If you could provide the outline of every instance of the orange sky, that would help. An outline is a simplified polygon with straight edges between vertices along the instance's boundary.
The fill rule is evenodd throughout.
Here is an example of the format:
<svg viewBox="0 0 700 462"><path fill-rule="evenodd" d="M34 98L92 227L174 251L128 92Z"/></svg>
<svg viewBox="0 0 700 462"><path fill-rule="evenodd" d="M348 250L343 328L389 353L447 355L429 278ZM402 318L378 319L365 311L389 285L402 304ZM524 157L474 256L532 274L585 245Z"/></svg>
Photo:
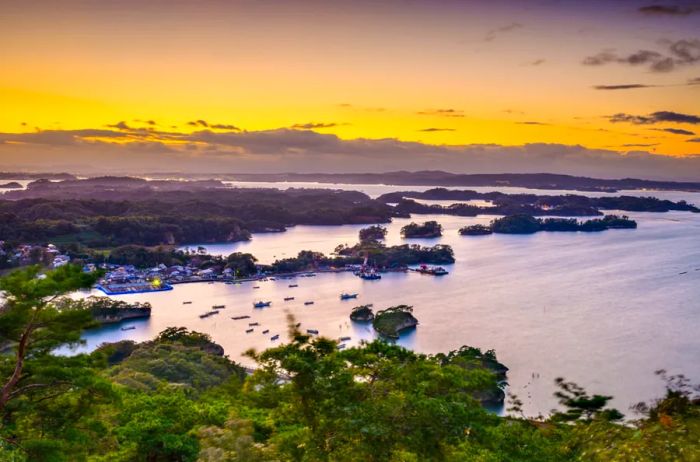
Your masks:
<svg viewBox="0 0 700 462"><path fill-rule="evenodd" d="M349 140L359 138L392 138L441 145L554 143L620 151L640 150L671 155L699 154L700 125L693 118L700 114L700 85L687 84L700 76L700 14L646 13L640 10L647 2L612 2L420 1L349 2L323 1L154 2L112 1L23 2L3 0L0 15L0 132L13 134L41 130L101 129L123 120L131 125L190 132L196 129L187 122L200 119L249 131L269 130L312 123L326 125L313 129ZM643 49L660 55L632 65L627 58ZM584 60L605 51L612 57L600 65L584 65ZM595 85L646 85L646 89L596 90ZM662 111L689 117L653 118L648 115ZM671 59L671 70L654 68L663 59ZM620 112L632 117L613 123L609 117ZM679 40L690 57L672 51Z"/></svg>

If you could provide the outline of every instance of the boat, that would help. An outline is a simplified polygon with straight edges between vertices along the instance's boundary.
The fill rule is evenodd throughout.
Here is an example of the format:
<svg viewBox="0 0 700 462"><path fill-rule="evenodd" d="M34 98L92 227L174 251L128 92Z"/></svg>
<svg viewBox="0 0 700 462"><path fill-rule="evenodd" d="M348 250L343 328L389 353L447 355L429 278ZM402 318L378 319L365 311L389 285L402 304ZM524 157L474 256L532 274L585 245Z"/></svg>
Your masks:
<svg viewBox="0 0 700 462"><path fill-rule="evenodd" d="M261 287L259 286L253 286L253 289L258 289Z"/></svg>
<svg viewBox="0 0 700 462"><path fill-rule="evenodd" d="M227 285L231 285L234 283L231 281L226 281L225 284Z"/></svg>
<svg viewBox="0 0 700 462"><path fill-rule="evenodd" d="M358 297L358 294L356 293L351 294L347 293L343 293L339 296L341 300L354 299Z"/></svg>
<svg viewBox="0 0 700 462"><path fill-rule="evenodd" d="M450 274L443 267L435 266L437 267L432 267L425 265L421 265L413 271L423 274L439 276Z"/></svg>
<svg viewBox="0 0 700 462"><path fill-rule="evenodd" d="M275 340L279 339L279 334L277 334L271 337L271 341L275 341Z"/></svg>
<svg viewBox="0 0 700 462"><path fill-rule="evenodd" d="M347 346L344 344L339 344L338 346L337 344L337 349L340 350L344 349Z"/></svg>
<svg viewBox="0 0 700 462"><path fill-rule="evenodd" d="M252 329L248 329L247 328L246 333L250 333L254 331L254 329L250 328Z"/></svg>
<svg viewBox="0 0 700 462"><path fill-rule="evenodd" d="M269 333L269 329L267 329L263 331L262 330L262 334L266 334Z"/></svg>
<svg viewBox="0 0 700 462"><path fill-rule="evenodd" d="M249 323L249 325L250 327L255 326L259 326L259 323L257 322L251 322L253 323Z"/></svg>
<svg viewBox="0 0 700 462"><path fill-rule="evenodd" d="M300 322L296 324L295 327L298 328L302 325L301 324Z"/></svg>
<svg viewBox="0 0 700 462"><path fill-rule="evenodd" d="M339 341L340 340L342 342L346 341L350 341L351 339L351 337L347 336L345 337L340 337Z"/></svg>
<svg viewBox="0 0 700 462"><path fill-rule="evenodd" d="M122 327L121 330L124 331L133 330L137 327L133 326L128 326L130 327Z"/></svg>
<svg viewBox="0 0 700 462"><path fill-rule="evenodd" d="M381 279L382 276L377 272L374 270L362 270L355 273L355 275L365 280L376 280Z"/></svg>
<svg viewBox="0 0 700 462"><path fill-rule="evenodd" d="M289 301L294 300L294 297L286 297L285 296L284 301Z"/></svg>
<svg viewBox="0 0 700 462"><path fill-rule="evenodd" d="M198 316L203 319L209 317L213 315L219 314L219 311L211 311L204 313Z"/></svg>
<svg viewBox="0 0 700 462"><path fill-rule="evenodd" d="M259 302L254 302L253 306L256 308L270 307L271 303L270 301L257 301Z"/></svg>
<svg viewBox="0 0 700 462"><path fill-rule="evenodd" d="M184 305L188 304L192 304L192 301L183 301L182 304Z"/></svg>
<svg viewBox="0 0 700 462"><path fill-rule="evenodd" d="M304 302L304 305L313 305L314 303L314 301L308 301Z"/></svg>
<svg viewBox="0 0 700 462"><path fill-rule="evenodd" d="M248 319L251 317L248 315L241 315L243 316L239 316L231 317L231 319L236 320Z"/></svg>
<svg viewBox="0 0 700 462"><path fill-rule="evenodd" d="M287 287L292 288L298 287L298 284L291 284Z"/></svg>
<svg viewBox="0 0 700 462"><path fill-rule="evenodd" d="M212 309L216 310L223 309L227 306L224 305L214 305L213 304Z"/></svg>
<svg viewBox="0 0 700 462"><path fill-rule="evenodd" d="M314 329L308 329L305 331L309 334L314 334L314 335L318 334L318 330Z"/></svg>

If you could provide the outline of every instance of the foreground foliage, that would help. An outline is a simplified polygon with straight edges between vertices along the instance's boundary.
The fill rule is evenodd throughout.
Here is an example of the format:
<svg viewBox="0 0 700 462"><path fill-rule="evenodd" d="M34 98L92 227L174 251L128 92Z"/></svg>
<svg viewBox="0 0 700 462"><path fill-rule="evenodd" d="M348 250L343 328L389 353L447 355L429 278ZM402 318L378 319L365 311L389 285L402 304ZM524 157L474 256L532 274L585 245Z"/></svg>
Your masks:
<svg viewBox="0 0 700 462"><path fill-rule="evenodd" d="M50 298L90 283L90 278L69 267L38 278L36 270L19 271L0 283L10 297L0 312L0 332L5 345L0 378L10 392L0 412L0 461L24 462L73 461L111 462L124 461L459 461L697 461L700 450L700 400L686 378L659 373L667 382L667 395L656 402L637 406L641 419L620 424L620 413L607 407L609 396L590 395L576 385L559 379L562 411L545 420L530 420L519 416L518 400L513 398L512 417L497 417L478 404L482 393L503 378L506 368L496 360L495 352L468 347L446 354L422 355L379 341L340 351L335 341L304 335L291 326L288 343L260 352L247 353L259 368L249 377L207 335L169 327L154 340L139 344L123 342L103 346L90 355L57 356L52 352L60 344L77 342L82 324L71 321L90 321L78 308L62 305L60 310L49 303ZM33 340L23 357L20 353L21 333L30 328ZM24 357L20 380L12 385L17 359Z"/></svg>

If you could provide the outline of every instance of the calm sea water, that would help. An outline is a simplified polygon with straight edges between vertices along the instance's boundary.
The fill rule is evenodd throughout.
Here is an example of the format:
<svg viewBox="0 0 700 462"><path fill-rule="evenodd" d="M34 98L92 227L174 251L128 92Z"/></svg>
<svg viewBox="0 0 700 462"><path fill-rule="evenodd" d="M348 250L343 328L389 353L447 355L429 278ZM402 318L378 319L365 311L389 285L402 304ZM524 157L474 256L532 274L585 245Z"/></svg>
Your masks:
<svg viewBox="0 0 700 462"><path fill-rule="evenodd" d="M123 324L136 326L135 330L121 331L118 325L85 333L84 351L94 349L98 344L122 339L147 340L168 326L183 326L210 334L215 341L223 345L230 358L251 364L240 354L249 348L263 349L275 344L269 338L276 333L285 339L287 314L291 312L304 329L312 328L329 337L351 336L350 344L375 337L369 328L350 323L348 315L354 305L371 303L378 309L398 304L412 304L420 325L397 343L424 353L446 352L466 344L494 350L509 369L510 390L523 399L526 414L546 413L555 406L553 381L558 375L582 384L591 392L615 395L614 404L625 412L631 404L661 395L664 386L653 373L661 368L700 380L700 213L629 213L640 224L637 230L611 230L599 233L540 233L528 236L493 235L461 238L456 231L465 224L488 223L492 217L417 216L415 220L435 219L445 227L442 239L406 241L400 238L399 229L411 220L399 219L388 225L387 245L410 242L428 245L443 243L453 246L458 263L448 266L449 276L433 277L414 274L388 274L378 281L363 281L349 273L320 274L316 277L229 285L200 283L180 285L170 292L120 296L115 299L149 301L154 307L151 320ZM204 246L212 253L226 255L234 251L251 252L263 263L294 255L304 248L329 253L339 244L356 242L359 225L327 227L297 226L283 233L256 234L250 242ZM669 192L653 195L700 204L700 194ZM219 303L227 306L220 314L203 320L197 316ZM370 185L372 196L400 188ZM339 301L340 292L359 292L358 300ZM253 309L253 301L272 300L271 308ZM253 333L245 334L249 322L260 322ZM251 315L251 320L232 321L235 315ZM314 300L314 305L304 306L306 300ZM283 297L296 297L285 303Z"/></svg>

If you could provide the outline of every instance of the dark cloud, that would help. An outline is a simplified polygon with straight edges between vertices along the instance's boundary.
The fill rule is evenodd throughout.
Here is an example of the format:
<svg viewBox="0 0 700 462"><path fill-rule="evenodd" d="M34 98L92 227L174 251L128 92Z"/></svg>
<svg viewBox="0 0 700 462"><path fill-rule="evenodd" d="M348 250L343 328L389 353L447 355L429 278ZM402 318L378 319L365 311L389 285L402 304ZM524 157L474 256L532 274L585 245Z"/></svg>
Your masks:
<svg viewBox="0 0 700 462"><path fill-rule="evenodd" d="M420 132L448 132L455 131L455 129L453 128L443 128L429 127L431 128L426 128L418 130Z"/></svg>
<svg viewBox="0 0 700 462"><path fill-rule="evenodd" d="M544 59L537 59L527 63L527 65L532 66L539 66L545 63L547 61Z"/></svg>
<svg viewBox="0 0 700 462"><path fill-rule="evenodd" d="M688 80L687 85L700 85L700 77L696 77L698 78L693 78Z"/></svg>
<svg viewBox="0 0 700 462"><path fill-rule="evenodd" d="M241 129L233 125L227 124L213 124L201 119L191 121L186 124L196 127L201 127L213 129L238 131Z"/></svg>
<svg viewBox="0 0 700 462"><path fill-rule="evenodd" d="M680 135L695 135L695 132L690 131L688 130L672 128L658 128L653 130L666 132L668 133Z"/></svg>
<svg viewBox="0 0 700 462"><path fill-rule="evenodd" d="M620 55L610 50L606 50L592 56L586 57L582 63L589 66L600 66L612 63L626 64L633 66L646 66L650 70L654 72L670 72L681 66L692 65L700 62L700 40L696 39L684 39L673 41L665 41L661 44L667 49L664 53L650 50L640 50L628 55Z"/></svg>
<svg viewBox="0 0 700 462"><path fill-rule="evenodd" d="M129 135L120 131L96 129L82 129L80 130L39 130L35 132L23 133L0 133L0 141L5 142L17 142L43 145L64 146L90 142L93 138L123 138Z"/></svg>
<svg viewBox="0 0 700 462"><path fill-rule="evenodd" d="M614 123L618 123L623 122L641 125L669 122L673 123L696 124L700 124L700 116L678 113L670 111L658 111L645 116L634 115L623 113L619 113L609 116L609 120Z"/></svg>
<svg viewBox="0 0 700 462"><path fill-rule="evenodd" d="M442 109L430 109L418 112L417 115L424 115L446 117L456 117L460 118L465 116L462 110L455 109L449 108L444 108Z"/></svg>
<svg viewBox="0 0 700 462"><path fill-rule="evenodd" d="M699 143L700 143L700 138L694 138L687 140L688 142Z"/></svg>
<svg viewBox="0 0 700 462"><path fill-rule="evenodd" d="M631 144L623 144L622 147L652 147L657 146L660 144L659 143L639 144L629 143Z"/></svg>
<svg viewBox="0 0 700 462"><path fill-rule="evenodd" d="M686 16L698 11L700 11L698 7L675 5L668 5L655 4L651 5L640 7L638 11L645 14L650 15L680 16Z"/></svg>
<svg viewBox="0 0 700 462"><path fill-rule="evenodd" d="M522 122L516 122L517 124L524 125L531 125L546 126L551 124L535 121L524 121Z"/></svg>
<svg viewBox="0 0 700 462"><path fill-rule="evenodd" d="M107 127L111 128L115 128L121 130L132 130L132 128L128 126L126 122L125 121L121 121L117 123L112 125L107 125Z"/></svg>
<svg viewBox="0 0 700 462"><path fill-rule="evenodd" d="M599 90L627 90L632 89L651 88L656 87L656 85L636 84L620 84L616 85L597 85L592 88Z"/></svg>
<svg viewBox="0 0 700 462"><path fill-rule="evenodd" d="M515 22L493 29L488 32L484 38L484 41L488 42L492 41L500 35L506 33L522 28L523 26L522 24Z"/></svg>
<svg viewBox="0 0 700 462"><path fill-rule="evenodd" d="M338 126L338 123L319 123L312 122L308 123L300 124L295 124L290 128L296 129L311 130L315 129L319 129L330 128Z"/></svg>

